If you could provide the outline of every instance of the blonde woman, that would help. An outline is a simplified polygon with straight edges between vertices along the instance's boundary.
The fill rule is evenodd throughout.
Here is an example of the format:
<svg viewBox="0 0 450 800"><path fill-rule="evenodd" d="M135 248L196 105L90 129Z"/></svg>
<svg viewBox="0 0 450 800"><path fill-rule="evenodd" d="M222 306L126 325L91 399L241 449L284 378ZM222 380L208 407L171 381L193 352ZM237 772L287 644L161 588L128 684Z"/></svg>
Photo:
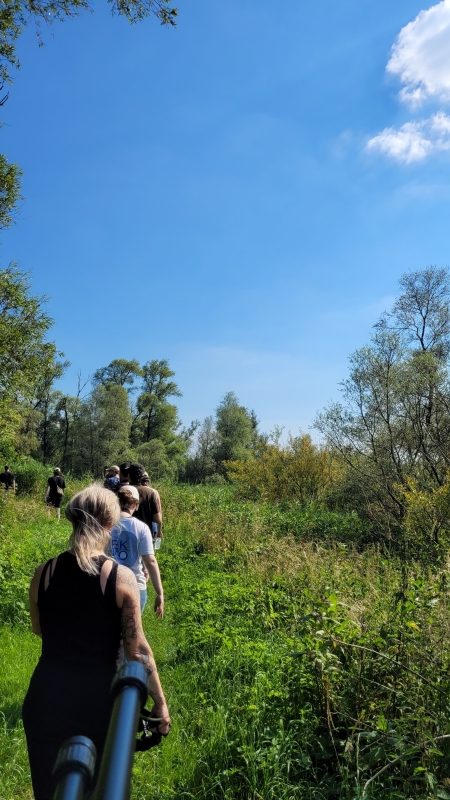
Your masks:
<svg viewBox="0 0 450 800"><path fill-rule="evenodd" d="M122 636L126 659L140 661L147 669L149 693L154 703L155 716L163 719L159 726L160 733L168 733L170 718L151 649L142 630L139 593L135 577L130 569L119 565L105 555L104 548L109 541L110 531L119 520L120 510L117 498L110 490L94 485L77 494L68 504L65 512L73 528L68 550L37 568L30 586L30 610L33 632L42 638L42 654L32 677L23 707L23 715L35 800L53 800L52 770L59 748L66 739L74 735L84 735L92 739L97 749L99 763L104 745L111 709L110 688L116 667L116 659Z"/></svg>

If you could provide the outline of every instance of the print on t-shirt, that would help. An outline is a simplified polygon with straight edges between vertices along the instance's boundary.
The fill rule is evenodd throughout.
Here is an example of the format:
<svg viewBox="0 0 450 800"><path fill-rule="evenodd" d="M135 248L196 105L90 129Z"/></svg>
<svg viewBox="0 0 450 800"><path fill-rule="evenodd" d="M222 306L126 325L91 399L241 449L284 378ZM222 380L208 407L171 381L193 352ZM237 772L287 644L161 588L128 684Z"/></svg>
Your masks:
<svg viewBox="0 0 450 800"><path fill-rule="evenodd" d="M120 564L133 570L136 577L139 588L146 588L146 583L141 565L141 556L146 555L153 555L154 551L152 536L147 525L134 518L120 519L120 523L111 530L110 547L110 551L113 558Z"/></svg>
<svg viewBox="0 0 450 800"><path fill-rule="evenodd" d="M111 546L113 558L123 565L132 568L137 560L138 558L138 542L135 534L132 533L121 527L120 533L111 537Z"/></svg>

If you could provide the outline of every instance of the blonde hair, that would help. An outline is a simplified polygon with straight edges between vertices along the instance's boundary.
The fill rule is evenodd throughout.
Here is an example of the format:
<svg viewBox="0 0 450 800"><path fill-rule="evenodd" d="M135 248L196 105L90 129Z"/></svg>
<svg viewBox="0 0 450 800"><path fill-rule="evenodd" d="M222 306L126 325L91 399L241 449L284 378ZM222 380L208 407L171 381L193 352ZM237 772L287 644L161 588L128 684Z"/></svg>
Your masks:
<svg viewBox="0 0 450 800"><path fill-rule="evenodd" d="M76 494L68 503L65 510L66 517L72 523L73 531L68 542L75 555L80 568L91 575L98 574L99 568L91 553L95 550L103 550L109 539L109 531L120 519L120 507L116 495L112 492L98 484L94 484Z"/></svg>

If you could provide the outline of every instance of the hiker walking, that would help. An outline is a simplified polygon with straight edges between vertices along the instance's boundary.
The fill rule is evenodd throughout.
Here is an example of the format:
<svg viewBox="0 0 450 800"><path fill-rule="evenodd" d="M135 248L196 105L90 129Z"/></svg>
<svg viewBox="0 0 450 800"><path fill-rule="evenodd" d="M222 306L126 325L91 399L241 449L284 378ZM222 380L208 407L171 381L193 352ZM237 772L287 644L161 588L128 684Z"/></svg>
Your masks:
<svg viewBox="0 0 450 800"><path fill-rule="evenodd" d="M6 492L10 491L14 492L16 487L15 482L15 475L11 472L10 467L6 465L3 473L0 473L0 481L4 486Z"/></svg>
<svg viewBox="0 0 450 800"><path fill-rule="evenodd" d="M158 563L155 557L151 532L148 526L134 516L136 510L139 504L139 495L136 487L129 485L122 486L117 495L121 509L119 523L111 529L111 554L118 563L130 568L135 575L140 595L141 614L144 609L147 599L147 580L150 579L156 594L154 605L154 611L158 617L162 617L164 613L164 597Z"/></svg>
<svg viewBox="0 0 450 800"><path fill-rule="evenodd" d="M162 539L162 508L159 493L150 484L150 479L144 468L141 464L131 463L129 470L129 476L130 484L136 487L139 494L139 505L134 514L135 517L145 523L153 533L154 538ZM142 479L146 475L146 482L144 486Z"/></svg>
<svg viewBox="0 0 450 800"><path fill-rule="evenodd" d="M117 653L123 636L123 646L127 660L141 662L147 670L149 693L154 703L153 716L160 719L158 730L164 735L170 728L169 714L151 649L145 637L142 627L137 584L132 572L106 556L104 549L109 541L109 531L119 520L120 508L115 494L95 484L75 495L66 507L66 515L73 529L66 551L37 568L30 586L30 610L33 633L42 637L42 654L32 677L22 710L35 800L52 800L55 786L52 772L59 749L68 738L77 735L89 736L97 750L97 766L101 760L112 710L111 685L116 669Z"/></svg>
<svg viewBox="0 0 450 800"><path fill-rule="evenodd" d="M65 481L59 468L55 468L53 476L49 477L47 483L47 487L45 496L45 500L47 504L48 513L50 516L51 508L53 507L56 513L56 517L59 522L60 518L60 512L64 491L66 487Z"/></svg>
<svg viewBox="0 0 450 800"><path fill-rule="evenodd" d="M107 488L115 492L117 492L120 487L120 477L119 479L120 470L119 466L113 464L107 471L105 477L104 484L104 488Z"/></svg>

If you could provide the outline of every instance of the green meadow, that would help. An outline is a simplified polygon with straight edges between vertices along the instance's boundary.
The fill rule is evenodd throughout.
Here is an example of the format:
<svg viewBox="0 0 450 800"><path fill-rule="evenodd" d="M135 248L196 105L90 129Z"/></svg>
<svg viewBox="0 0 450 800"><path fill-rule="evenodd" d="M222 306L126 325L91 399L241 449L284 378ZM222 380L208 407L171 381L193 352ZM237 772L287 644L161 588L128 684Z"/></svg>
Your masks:
<svg viewBox="0 0 450 800"><path fill-rule="evenodd" d="M450 592L446 567L401 560L399 553L372 543L370 532L355 513L332 512L314 504L288 504L276 508L236 499L233 486L161 486L166 533L159 557L166 597L165 620L154 619L150 601L144 615L144 627L155 654L173 720L172 732L160 748L135 757L132 800L162 800L168 798L225 798L229 800L318 800L324 798L443 798L450 798L450 699ZM66 547L69 523L47 518L41 497L34 493L8 498L2 510L0 538L1 664L0 668L2 800L28 800L32 798L20 707L41 647L30 631L27 608L27 586L36 565ZM69 486L70 493L83 485L79 481Z"/></svg>

